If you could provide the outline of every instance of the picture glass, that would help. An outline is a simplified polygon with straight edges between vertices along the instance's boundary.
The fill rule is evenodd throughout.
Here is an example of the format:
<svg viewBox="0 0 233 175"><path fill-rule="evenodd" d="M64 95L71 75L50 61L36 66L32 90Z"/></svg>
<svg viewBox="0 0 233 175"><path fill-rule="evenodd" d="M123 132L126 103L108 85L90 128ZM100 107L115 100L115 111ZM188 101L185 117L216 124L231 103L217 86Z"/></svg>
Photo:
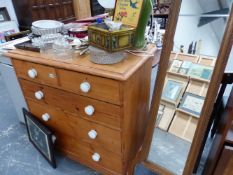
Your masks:
<svg viewBox="0 0 233 175"><path fill-rule="evenodd" d="M164 100L168 100L171 101L176 102L176 101L178 98L182 88L182 83L171 80L168 80L166 84L165 88L163 92L162 97Z"/></svg>
<svg viewBox="0 0 233 175"><path fill-rule="evenodd" d="M210 80L213 70L213 68L197 64L192 64L190 69L188 73L188 74L190 77L199 78L203 79Z"/></svg>
<svg viewBox="0 0 233 175"><path fill-rule="evenodd" d="M27 122L29 131L29 134L31 139L41 151L43 154L51 160L50 151L48 141L47 135L29 118L27 118Z"/></svg>
<svg viewBox="0 0 233 175"><path fill-rule="evenodd" d="M170 70L172 72L176 72L174 73L178 72L182 64L182 61L178 60L173 60Z"/></svg>
<svg viewBox="0 0 233 175"><path fill-rule="evenodd" d="M187 74L192 64L192 62L188 61L183 61L182 65L181 66L181 67L178 72L181 74Z"/></svg>
<svg viewBox="0 0 233 175"><path fill-rule="evenodd" d="M184 96L183 102L181 102L181 104L179 108L180 108L186 111L194 114L195 115L199 116L201 112L202 108L204 104L204 100L205 98L200 96L189 93L186 93Z"/></svg>

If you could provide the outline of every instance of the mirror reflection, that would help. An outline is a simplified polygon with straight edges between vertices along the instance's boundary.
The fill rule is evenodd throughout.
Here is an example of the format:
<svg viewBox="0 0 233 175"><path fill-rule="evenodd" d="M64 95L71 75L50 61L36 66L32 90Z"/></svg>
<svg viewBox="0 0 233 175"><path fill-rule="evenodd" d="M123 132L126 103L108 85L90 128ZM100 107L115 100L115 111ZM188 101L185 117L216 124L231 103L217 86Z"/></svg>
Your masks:
<svg viewBox="0 0 233 175"><path fill-rule="evenodd" d="M187 158L198 123L200 117L204 117L201 113L213 72L226 25L232 1L226 0L200 0L196 1L188 0L183 0L182 3L174 40L174 46L170 56L170 61L164 85L155 127L153 139L148 157L148 161L152 162L167 169L175 174L182 174L184 169Z"/></svg>

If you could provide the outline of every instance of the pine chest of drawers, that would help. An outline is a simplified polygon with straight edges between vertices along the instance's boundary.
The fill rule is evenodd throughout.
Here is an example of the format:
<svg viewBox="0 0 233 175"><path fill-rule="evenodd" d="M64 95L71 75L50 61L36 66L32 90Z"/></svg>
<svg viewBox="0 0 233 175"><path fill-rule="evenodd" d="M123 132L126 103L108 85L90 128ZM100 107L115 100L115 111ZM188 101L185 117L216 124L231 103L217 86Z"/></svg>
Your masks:
<svg viewBox="0 0 233 175"><path fill-rule="evenodd" d="M149 99L152 59L148 56L140 56L127 55L127 57L123 62L113 65L97 65L90 62L88 55L71 60L62 60L46 57L34 52L18 50L15 50L5 54L11 58L20 84L30 111L46 126L54 132L57 138L56 143L56 148L67 156L76 161L107 175L123 175L127 174L128 169L140 148L142 144L147 122L147 116L149 108Z"/></svg>

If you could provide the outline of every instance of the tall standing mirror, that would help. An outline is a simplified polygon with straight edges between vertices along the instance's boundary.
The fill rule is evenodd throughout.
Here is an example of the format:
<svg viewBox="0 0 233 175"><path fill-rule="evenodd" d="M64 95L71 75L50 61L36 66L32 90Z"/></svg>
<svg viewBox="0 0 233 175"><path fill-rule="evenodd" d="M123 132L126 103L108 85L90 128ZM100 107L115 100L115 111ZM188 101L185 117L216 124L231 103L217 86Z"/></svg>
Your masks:
<svg viewBox="0 0 233 175"><path fill-rule="evenodd" d="M206 115L201 111L207 99L207 93L210 86L215 69L223 38L231 10L232 0L182 0L177 26L174 38L173 48L170 54L169 63L164 83L161 97L154 127L154 131L149 154L147 160L159 167L166 170L172 174L182 175L192 146L194 137L198 126ZM159 65L159 70L165 69Z"/></svg>

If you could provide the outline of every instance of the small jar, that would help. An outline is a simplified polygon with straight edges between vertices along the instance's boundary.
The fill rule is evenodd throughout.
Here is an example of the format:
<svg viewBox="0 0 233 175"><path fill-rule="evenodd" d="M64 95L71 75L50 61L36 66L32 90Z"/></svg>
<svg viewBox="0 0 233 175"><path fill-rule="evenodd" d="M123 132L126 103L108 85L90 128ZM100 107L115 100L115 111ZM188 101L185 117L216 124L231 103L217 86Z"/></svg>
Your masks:
<svg viewBox="0 0 233 175"><path fill-rule="evenodd" d="M73 57L73 52L72 47L65 38L60 39L62 40L56 40L53 44L52 48L53 48L54 57L56 58L63 59L72 59Z"/></svg>

